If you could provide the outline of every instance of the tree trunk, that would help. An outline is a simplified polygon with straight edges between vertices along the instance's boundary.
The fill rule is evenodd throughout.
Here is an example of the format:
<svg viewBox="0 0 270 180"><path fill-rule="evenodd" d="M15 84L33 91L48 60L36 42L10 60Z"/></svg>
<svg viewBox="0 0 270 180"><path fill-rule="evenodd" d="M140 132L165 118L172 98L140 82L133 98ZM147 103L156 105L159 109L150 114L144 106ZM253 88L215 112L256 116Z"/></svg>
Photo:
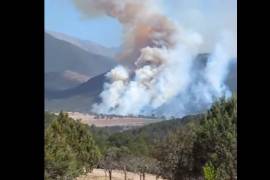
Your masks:
<svg viewBox="0 0 270 180"><path fill-rule="evenodd" d="M145 173L143 171L143 180L145 180Z"/></svg>
<svg viewBox="0 0 270 180"><path fill-rule="evenodd" d="M124 166L124 180L127 180L127 177L126 166Z"/></svg>
<svg viewBox="0 0 270 180"><path fill-rule="evenodd" d="M112 170L109 170L109 180L112 180Z"/></svg>

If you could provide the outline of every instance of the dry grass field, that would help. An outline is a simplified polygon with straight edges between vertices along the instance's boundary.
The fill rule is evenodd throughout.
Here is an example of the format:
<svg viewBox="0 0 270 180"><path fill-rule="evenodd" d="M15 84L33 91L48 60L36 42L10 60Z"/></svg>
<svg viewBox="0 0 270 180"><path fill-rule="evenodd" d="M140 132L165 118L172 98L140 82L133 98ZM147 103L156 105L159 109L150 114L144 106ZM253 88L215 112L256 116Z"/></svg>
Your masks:
<svg viewBox="0 0 270 180"><path fill-rule="evenodd" d="M77 180L109 180L108 172L106 175L104 169L94 169L92 172L86 175L78 177ZM113 170L112 173L112 180L124 180L124 172L122 171L117 170ZM140 180L140 178L139 174L134 173L130 172L127 172L127 180ZM146 180L165 180L161 178L156 178L156 176L151 174L146 174L145 179Z"/></svg>
<svg viewBox="0 0 270 180"><path fill-rule="evenodd" d="M150 119L135 117L105 117L107 116L101 117L97 117L94 115L84 113L74 112L67 112L69 116L70 117L77 120L78 119L80 119L82 123L90 125L94 125L98 127L103 127L122 126L143 126L150 123L159 121L156 119Z"/></svg>

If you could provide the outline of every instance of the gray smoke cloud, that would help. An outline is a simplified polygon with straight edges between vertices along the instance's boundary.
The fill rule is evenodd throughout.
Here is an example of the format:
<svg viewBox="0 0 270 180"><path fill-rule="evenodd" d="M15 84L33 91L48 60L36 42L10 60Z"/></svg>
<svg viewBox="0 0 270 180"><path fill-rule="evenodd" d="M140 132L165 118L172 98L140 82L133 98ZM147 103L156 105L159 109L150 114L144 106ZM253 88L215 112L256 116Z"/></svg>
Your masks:
<svg viewBox="0 0 270 180"><path fill-rule="evenodd" d="M162 9L163 13L174 18L178 22L183 26L199 33L203 36L205 40L201 49L202 52L212 52L215 47L216 43L220 40L220 34L225 30L230 32L233 39L233 45L237 43L237 0L170 0L170 2L163 0L157 0L157 2ZM235 45L234 55L236 58L237 54L237 50Z"/></svg>
<svg viewBox="0 0 270 180"><path fill-rule="evenodd" d="M229 31L224 31L218 39L213 47L211 54L204 68L200 69L195 66L197 62L195 57L200 53L202 48L206 41L201 34L185 28L175 21L169 18L163 14L161 9L156 6L155 1L151 0L74 0L76 5L86 17L91 17L102 15L110 16L115 18L123 25L124 29L123 49L118 57L122 65L120 65L113 69L106 75L109 81L104 84L104 90L100 95L102 102L93 105L92 110L97 113L126 115L131 114L144 114L148 115L153 113L168 116L183 116L189 113L195 112L207 107L218 97L223 95L230 96L230 92L224 83L226 77L228 73L228 68L235 51L234 35Z"/></svg>

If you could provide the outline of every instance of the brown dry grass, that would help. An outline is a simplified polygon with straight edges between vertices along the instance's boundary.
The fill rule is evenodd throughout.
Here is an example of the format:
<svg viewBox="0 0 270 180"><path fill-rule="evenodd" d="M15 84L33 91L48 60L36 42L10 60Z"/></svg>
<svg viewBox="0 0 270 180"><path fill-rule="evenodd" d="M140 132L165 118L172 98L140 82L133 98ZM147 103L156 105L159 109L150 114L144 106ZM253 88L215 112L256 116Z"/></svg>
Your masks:
<svg viewBox="0 0 270 180"><path fill-rule="evenodd" d="M94 125L98 127L102 127L121 126L142 126L152 122L157 122L157 120L155 119L149 119L134 117L119 117L105 118L101 118L95 119L95 116L90 114L75 112L67 112L70 117L77 120L80 119L82 123L84 123L90 125Z"/></svg>
<svg viewBox="0 0 270 180"><path fill-rule="evenodd" d="M80 177L76 179L78 180L109 180L108 173L105 176L105 171L102 169L94 169L92 172L86 175ZM124 172L119 170L113 170L112 173L112 180L124 180ZM127 172L127 180L140 180L140 178L139 174L134 173L130 172ZM157 180L155 175L150 174L146 174L145 179L146 180ZM162 178L158 178L158 180L163 180Z"/></svg>

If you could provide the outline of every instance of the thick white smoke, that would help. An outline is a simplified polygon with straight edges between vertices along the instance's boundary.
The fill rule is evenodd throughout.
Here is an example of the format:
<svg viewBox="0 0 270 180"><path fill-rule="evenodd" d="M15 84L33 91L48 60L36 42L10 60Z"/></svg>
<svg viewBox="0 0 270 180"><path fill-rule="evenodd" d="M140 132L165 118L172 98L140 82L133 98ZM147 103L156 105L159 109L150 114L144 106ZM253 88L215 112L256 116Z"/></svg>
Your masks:
<svg viewBox="0 0 270 180"><path fill-rule="evenodd" d="M140 0L136 1L128 0L74 0L77 6L88 16L103 14L114 17L123 24L125 32L123 51L119 56L123 65L119 65L107 74L108 82L104 84L104 91L100 94L101 102L93 105L92 110L97 113L126 115L131 114L155 114L169 116L181 116L207 108L216 98L225 95L229 96L230 93L224 83L226 77L228 72L228 68L235 52L235 40L230 32L224 32L216 43L204 68L197 68L196 57L207 40L202 37L199 33L190 31L184 28L161 13L158 8L154 8L153 0Z"/></svg>
<svg viewBox="0 0 270 180"><path fill-rule="evenodd" d="M225 32L221 34L219 41L216 44L214 49L208 60L203 68L198 68L196 65L197 62L193 62L193 64L188 75L191 79L187 89L183 92L179 92L172 100L165 103L159 108L155 110L153 110L155 114L170 116L182 116L193 113L197 113L207 108L218 98L222 96L229 97L232 93L225 84L226 78L229 72L229 68L230 64L234 61L235 48L232 44L234 40L232 34L228 32Z"/></svg>

